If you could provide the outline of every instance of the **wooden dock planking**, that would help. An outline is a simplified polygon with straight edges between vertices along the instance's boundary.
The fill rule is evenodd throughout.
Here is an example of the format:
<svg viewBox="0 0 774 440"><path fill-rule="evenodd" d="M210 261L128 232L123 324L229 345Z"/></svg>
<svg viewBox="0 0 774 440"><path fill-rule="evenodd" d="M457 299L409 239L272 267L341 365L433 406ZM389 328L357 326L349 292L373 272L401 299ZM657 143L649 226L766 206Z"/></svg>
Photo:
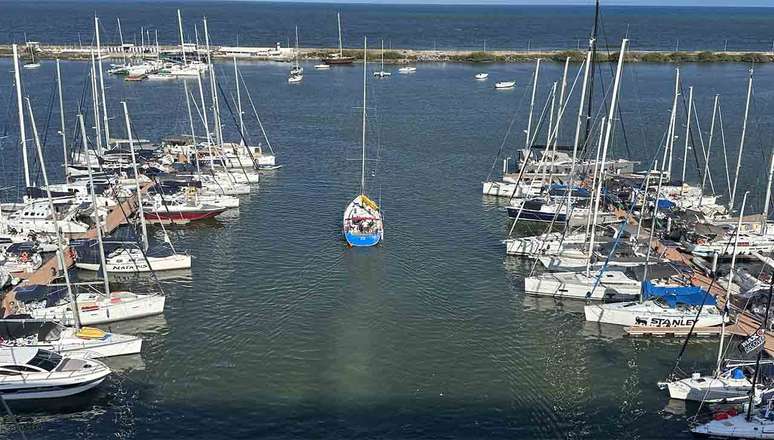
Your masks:
<svg viewBox="0 0 774 440"><path fill-rule="evenodd" d="M624 328L627 337L654 337L677 338L683 338L687 336L690 331L691 327L663 327L641 326L633 326ZM708 337L719 336L721 331L721 327L715 326L713 327L702 327L694 329L692 335L698 337ZM728 334L741 335L746 335L734 325L726 325L726 331Z"/></svg>
<svg viewBox="0 0 774 440"><path fill-rule="evenodd" d="M131 217L139 209L138 198L136 193L111 209L107 216L102 230L107 234L111 233L121 225L126 223L126 217ZM50 284L57 277L60 268L58 258L54 255L46 261L34 272L17 275L23 280L19 285L39 284L44 285ZM5 315L13 313L15 297L14 288L3 296L1 304ZM74 263L69 247L65 247L65 263L67 268L71 267ZM93 228L76 238L96 238L97 234L96 228ZM152 185L152 183L147 183L140 188L144 194Z"/></svg>

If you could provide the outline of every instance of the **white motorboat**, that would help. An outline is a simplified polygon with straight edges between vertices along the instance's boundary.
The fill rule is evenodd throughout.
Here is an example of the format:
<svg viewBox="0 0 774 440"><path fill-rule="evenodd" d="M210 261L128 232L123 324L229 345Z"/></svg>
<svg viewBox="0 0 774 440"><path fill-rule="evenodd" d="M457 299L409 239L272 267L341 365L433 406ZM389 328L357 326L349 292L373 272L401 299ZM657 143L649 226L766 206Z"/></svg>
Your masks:
<svg viewBox="0 0 774 440"><path fill-rule="evenodd" d="M516 81L500 81L495 84L495 88L498 89L510 89L515 87L516 83Z"/></svg>
<svg viewBox="0 0 774 440"><path fill-rule="evenodd" d="M317 70L330 70L331 66L328 64L318 64L313 67Z"/></svg>
<svg viewBox="0 0 774 440"><path fill-rule="evenodd" d="M417 70L417 68L412 66L405 66L398 69L398 72L402 74L406 74L415 73Z"/></svg>
<svg viewBox="0 0 774 440"><path fill-rule="evenodd" d="M137 294L125 291L115 291L107 295L95 292L79 293L76 298L78 306L80 322L84 325L94 325L141 318L160 314L164 312L165 296L152 294ZM28 306L28 313L36 319L48 319L57 321L67 325L74 325L75 321L72 312L72 306L67 300L47 308L44 304Z"/></svg>
<svg viewBox="0 0 774 440"><path fill-rule="evenodd" d="M589 274L572 272L543 273L536 276L525 277L525 292L532 295L549 296L556 298L572 298L586 300L623 299L633 299L639 295L641 287L640 282L628 277L623 271L609 270L602 273L593 272Z"/></svg>
<svg viewBox="0 0 774 440"><path fill-rule="evenodd" d="M485 80L489 77L488 73L479 73L475 75L475 79L478 80Z"/></svg>
<svg viewBox="0 0 774 440"><path fill-rule="evenodd" d="M72 327L66 327L53 321L26 319L2 319L0 325L0 347L29 347L53 351L73 357L80 357L101 358L137 354L141 351L142 341L140 337L118 334L91 327L83 327L79 329Z"/></svg>
<svg viewBox="0 0 774 440"><path fill-rule="evenodd" d="M61 355L55 352L31 347L1 347L0 352L0 392L5 400L43 399L68 397L84 392L97 386L111 373L110 369L102 363L93 359L79 359Z"/></svg>
<svg viewBox="0 0 774 440"><path fill-rule="evenodd" d="M77 234L84 233L89 229L88 225L76 219L80 211L79 206L63 200L61 201L55 200L53 205L56 212L52 213L48 200L44 199L35 199L27 203L23 207L6 218L7 227L21 233L32 232L50 234L54 234L57 228L66 234Z"/></svg>

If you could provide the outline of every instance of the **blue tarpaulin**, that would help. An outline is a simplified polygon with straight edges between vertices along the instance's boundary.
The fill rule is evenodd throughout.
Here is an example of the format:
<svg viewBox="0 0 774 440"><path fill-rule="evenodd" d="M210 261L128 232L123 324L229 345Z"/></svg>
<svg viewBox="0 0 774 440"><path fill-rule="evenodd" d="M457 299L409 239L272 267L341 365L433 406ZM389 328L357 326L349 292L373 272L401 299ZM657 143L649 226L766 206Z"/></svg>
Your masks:
<svg viewBox="0 0 774 440"><path fill-rule="evenodd" d="M675 307L679 304L684 305L715 305L716 301L714 297L701 288L694 286L657 286L648 280L644 280L642 286L644 300L651 298L661 298L671 307Z"/></svg>

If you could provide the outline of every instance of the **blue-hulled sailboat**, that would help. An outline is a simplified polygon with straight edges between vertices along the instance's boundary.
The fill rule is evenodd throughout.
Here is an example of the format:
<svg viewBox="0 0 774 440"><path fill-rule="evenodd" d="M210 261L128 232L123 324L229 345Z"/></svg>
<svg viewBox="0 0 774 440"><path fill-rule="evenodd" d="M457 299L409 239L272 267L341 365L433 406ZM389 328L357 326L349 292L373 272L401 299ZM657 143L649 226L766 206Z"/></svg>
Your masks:
<svg viewBox="0 0 774 440"><path fill-rule="evenodd" d="M377 203L372 200L366 195L365 186L366 164L366 125L367 121L366 108L367 97L366 92L367 70L367 39L364 37L363 83L362 143L361 178L360 192L347 207L344 212L343 221L343 230L346 241L350 246L359 247L369 247L378 244L383 238L383 222L381 212Z"/></svg>

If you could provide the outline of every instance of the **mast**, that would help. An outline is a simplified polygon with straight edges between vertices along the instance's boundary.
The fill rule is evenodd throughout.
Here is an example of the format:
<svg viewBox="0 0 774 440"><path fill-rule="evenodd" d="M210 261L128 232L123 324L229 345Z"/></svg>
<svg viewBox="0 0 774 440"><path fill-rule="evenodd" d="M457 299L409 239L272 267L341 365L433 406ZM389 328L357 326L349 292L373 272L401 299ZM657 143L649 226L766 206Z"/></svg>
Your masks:
<svg viewBox="0 0 774 440"><path fill-rule="evenodd" d="M743 123L740 144L733 187L729 205L729 209L733 210L736 192L742 157L746 134L752 88L753 80L753 71L752 67L749 71L749 78L746 102Z"/></svg>
<svg viewBox="0 0 774 440"><path fill-rule="evenodd" d="M203 91L203 87L201 77L201 75L197 75L197 81L201 103L202 115L205 128L207 142L211 149L212 139L210 129L209 129L207 113L206 108L206 103Z"/></svg>
<svg viewBox="0 0 774 440"><path fill-rule="evenodd" d="M139 176L136 159L131 126L126 102L122 101L121 103L123 107L126 127L132 160L132 165L135 178L135 189L137 193L137 198L139 209L138 208L141 225L142 237L142 245L143 251L147 251L148 245L148 236L143 207L142 193L139 182Z"/></svg>
<svg viewBox="0 0 774 440"><path fill-rule="evenodd" d="M67 287L68 295L72 304L74 321L76 329L80 329L81 326L76 299L72 291L67 264L64 259L64 254L61 233L58 222L55 215L55 210L49 184L45 163L43 157L42 150L30 101L28 97L25 97L33 133L33 137L44 181L49 207L54 224L57 238L56 239L58 248L57 253L59 264L62 269Z"/></svg>
<svg viewBox="0 0 774 440"><path fill-rule="evenodd" d="M589 51L591 54L590 60L589 85L588 99L585 130L584 142L587 140L591 130L592 113L594 90L594 83L595 67L597 60L596 51L597 53L596 39L597 41L598 26L600 7L599 0L596 0L595 5L595 14L591 37L589 40Z"/></svg>
<svg viewBox="0 0 774 440"><path fill-rule="evenodd" d="M660 178L657 187L656 195L654 203L654 207L652 215L651 224L647 246L646 261L644 267L643 280L648 280L647 276L649 267L649 259L653 248L652 244L657 224L658 210L659 206L660 194L663 182L663 178ZM640 301L642 301L642 289L640 292ZM663 176L663 168L660 174L660 176ZM646 189L646 194L647 196L647 187ZM647 200L647 197L644 199Z"/></svg>
<svg viewBox="0 0 774 440"><path fill-rule="evenodd" d="M574 163L577 156L577 151L580 144L581 127L584 115L583 111L587 92L587 84L589 77L590 69L592 61L592 52L589 50L586 57L584 69L584 75L582 85L580 101L576 125L575 139L573 145L573 153L572 158ZM584 138L584 144L586 141Z"/></svg>
<svg viewBox="0 0 774 440"><path fill-rule="evenodd" d="M693 109L693 87L689 86L688 108L687 113L687 119L685 135L684 146L684 151L682 168L681 181L684 184L686 176L686 172L688 153L690 134L691 120Z"/></svg>
<svg viewBox="0 0 774 440"><path fill-rule="evenodd" d="M185 49L184 44L184 38L182 26L182 22L181 13L179 9L177 9L178 22L180 41L180 45L182 54L183 62L184 65L187 64Z"/></svg>
<svg viewBox="0 0 774 440"><path fill-rule="evenodd" d="M123 56L124 65L127 65L127 61L126 54L124 46L124 41L122 33L121 23L119 17L117 17L117 22L118 28L121 47L121 51Z"/></svg>
<svg viewBox="0 0 774 440"><path fill-rule="evenodd" d="M109 119L107 111L106 98L104 82L103 68L100 43L99 20L95 14L95 30L96 38L99 75L99 79L101 95L104 128L105 140L105 147L109 149L110 146Z"/></svg>
<svg viewBox="0 0 774 440"><path fill-rule="evenodd" d="M184 79L184 92L186 96L186 103L190 126L194 153L197 172L200 178L201 173L200 166L198 158L198 152L196 142L196 137L191 106L189 94L189 90L187 84L187 80Z"/></svg>
<svg viewBox="0 0 774 440"><path fill-rule="evenodd" d="M709 172L709 162L711 151L712 143L714 136L716 117L718 108L719 100L719 96L720 95L716 94L714 100L712 118L710 130L709 135L708 146L705 159L705 166L702 175L701 191L700 193L698 206L701 207L703 198L703 191L706 183L706 179Z"/></svg>
<svg viewBox="0 0 774 440"><path fill-rule="evenodd" d="M207 57L208 68L210 76L210 83L211 95L213 102L213 108L215 128L215 135L217 144L221 149L223 145L222 129L219 112L219 101L217 91L217 87L215 79L214 68L211 61L209 38L206 16L203 19Z"/></svg>
<svg viewBox="0 0 774 440"><path fill-rule="evenodd" d="M95 137L97 149L97 153L102 153L102 147L99 104L99 96L96 77L96 63L93 49L91 52L91 60L92 68L91 66L92 98L93 98L92 102L94 114L94 120L96 136ZM86 151L84 154L87 154L86 159L86 164L89 165L89 157Z"/></svg>
<svg viewBox="0 0 774 440"><path fill-rule="evenodd" d="M768 217L770 204L772 185L772 180L774 176L774 153L772 153L770 164L766 194L764 204L762 224L762 230L761 235L766 235L768 226Z"/></svg>
<svg viewBox="0 0 774 440"><path fill-rule="evenodd" d="M726 293L724 307L727 311L729 308L730 294L734 276L734 270L737 254L737 249L741 229L742 219L744 212L746 202L749 191L744 194L743 201L740 210L740 215L737 222L737 227L735 233L735 237L731 263L729 271L729 277L726 289ZM725 319L722 320L720 338L718 350L716 369L716 375L720 373L720 365L722 360L723 346L725 335Z"/></svg>
<svg viewBox="0 0 774 440"><path fill-rule="evenodd" d="M92 171L90 166L87 166L91 198L95 213L95 227L97 235L103 280L106 294L110 293L108 274L106 267L106 262L102 232L102 225L100 221L96 196L94 192L94 184ZM81 133L82 143L82 147L84 151L88 152L88 146L84 121L82 113L76 117L78 117Z"/></svg>
<svg viewBox="0 0 774 440"><path fill-rule="evenodd" d="M22 86L20 74L17 44L13 44L14 68L14 75L16 86L17 105L18 113L21 147L25 181L26 188L31 187L26 141L26 130L23 111L22 92ZM27 200L26 190L24 199Z"/></svg>
<svg viewBox="0 0 774 440"><path fill-rule="evenodd" d="M541 59L539 57L536 62L536 66L534 75L533 80L533 84L530 103L528 119L528 125L526 131L525 148L529 149L531 140L531 133L533 114L534 107L540 66ZM529 158L525 158L525 162Z"/></svg>
<svg viewBox="0 0 774 440"><path fill-rule="evenodd" d="M566 57L562 80L561 89L560 88L559 106L557 112L557 116L556 133L554 139L554 146L557 145L560 129L561 120L564 113L565 101L565 93L567 85L567 79L568 71L569 67L570 57Z"/></svg>
<svg viewBox="0 0 774 440"><path fill-rule="evenodd" d="M158 30L156 29L154 29L154 39L155 43L156 55L157 61L160 61L160 50L158 40Z"/></svg>
<svg viewBox="0 0 774 440"><path fill-rule="evenodd" d="M60 134L62 138L63 158L65 182L66 184L68 180L68 155L66 139L66 130L63 100L63 94L61 78L60 62L57 58L56 63L57 82L58 90L59 106L60 120Z"/></svg>
<svg viewBox="0 0 774 440"><path fill-rule="evenodd" d="M623 39L616 71L609 112L607 118L607 123L605 129L604 141L601 155L599 173L597 184L596 196L594 202L593 220L591 226L591 232L590 249L593 249L594 238L597 221L602 188L604 182L605 166L606 158L611 139L613 126L615 122L615 117L620 87L625 51L628 43L628 39ZM589 252L589 259L587 265L587 272L591 262L592 252Z"/></svg>
<svg viewBox="0 0 774 440"><path fill-rule="evenodd" d="M362 151L361 174L361 183L360 194L365 196L365 176L366 154L366 123L367 117L366 113L367 91L366 83L367 79L367 37L364 37L364 47L363 70L363 100L362 123Z"/></svg>
<svg viewBox="0 0 774 440"><path fill-rule="evenodd" d="M243 113L241 100L239 76L239 72L238 72L236 56L233 57L236 91L237 109L239 118L240 136L240 143L243 147L246 145L245 140L245 130L243 118Z"/></svg>
<svg viewBox="0 0 774 440"><path fill-rule="evenodd" d="M295 66L297 70L299 66L299 43L298 30L298 26L295 26L296 49L295 52ZM238 76L236 79L238 83Z"/></svg>
<svg viewBox="0 0 774 440"><path fill-rule="evenodd" d="M587 217L585 233L584 237L588 242L588 258L586 268L586 276L590 276L591 264L591 258L593 251L595 236L594 230L596 226L592 220L596 211L596 206L594 202L596 199L596 191L592 190L596 188L597 182L602 176L600 166L600 158L605 130L606 121L603 117L600 122L599 133L594 164L594 168L591 187L592 188L590 204L592 211Z"/></svg>
<svg viewBox="0 0 774 440"><path fill-rule="evenodd" d="M341 25L340 12L337 12L338 35L339 51L339 56L343 58L343 49L342 36Z"/></svg>
<svg viewBox="0 0 774 440"><path fill-rule="evenodd" d="M381 72L384 72L384 49L383 38L381 41Z"/></svg>
<svg viewBox="0 0 774 440"><path fill-rule="evenodd" d="M674 148L674 143L676 128L676 119L678 98L680 95L680 87L679 83L680 79L680 72L679 67L676 68L675 89L672 110L670 118L670 122L668 131L669 137L667 140L667 149L664 154L668 154L668 158L667 175L669 180L671 181L672 175L672 164Z"/></svg>

